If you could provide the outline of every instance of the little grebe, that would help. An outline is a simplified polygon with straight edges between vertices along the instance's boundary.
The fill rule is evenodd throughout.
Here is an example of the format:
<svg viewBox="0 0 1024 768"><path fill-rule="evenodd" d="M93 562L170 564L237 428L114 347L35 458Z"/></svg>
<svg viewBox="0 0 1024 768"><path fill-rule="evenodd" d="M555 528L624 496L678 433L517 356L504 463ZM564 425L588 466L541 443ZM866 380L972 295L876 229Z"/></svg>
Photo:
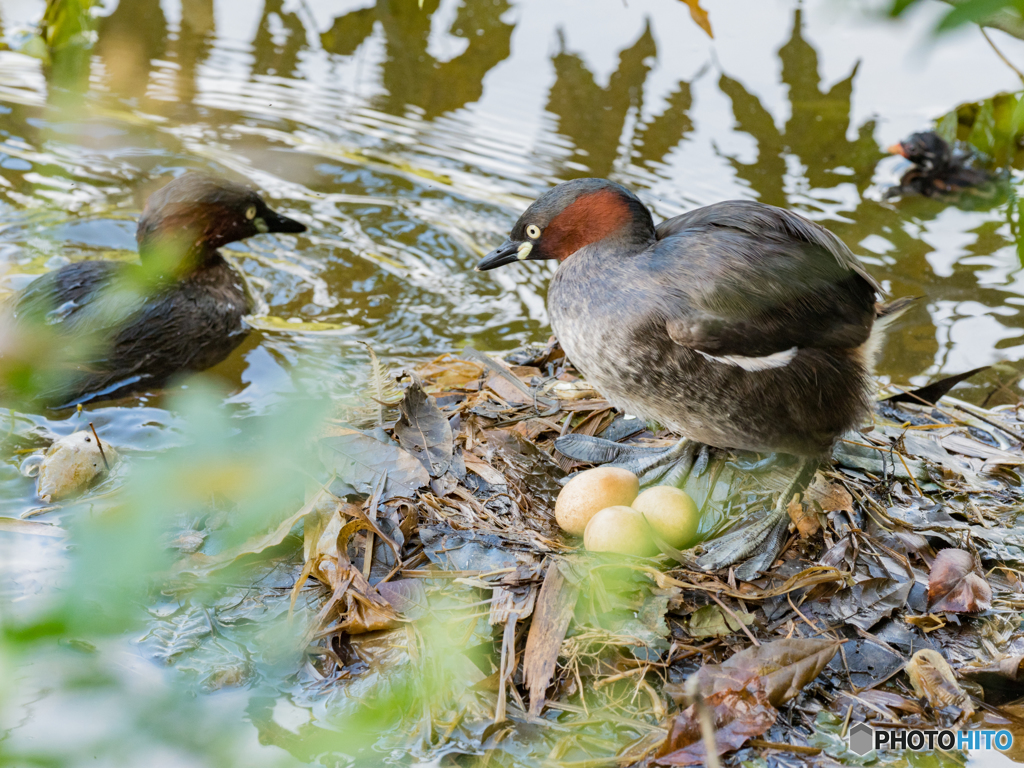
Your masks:
<svg viewBox="0 0 1024 768"><path fill-rule="evenodd" d="M966 159L955 155L947 142L934 132L913 133L909 138L890 147L888 152L900 155L914 164L902 175L899 186L890 191L889 196L912 192L931 197L940 197L982 187L989 183L993 177L986 171L966 165Z"/></svg>
<svg viewBox="0 0 1024 768"><path fill-rule="evenodd" d="M38 278L0 310L12 317L16 328L35 326L57 339L70 361L60 374L41 380L34 399L54 408L160 386L178 373L202 371L223 360L248 335L242 319L252 308L241 277L217 250L222 246L263 232L300 233L306 226L272 210L257 193L244 186L196 172L187 172L150 196L136 230L141 264L96 260L70 264Z"/></svg>
<svg viewBox="0 0 1024 768"><path fill-rule="evenodd" d="M871 407L870 374L882 318L895 316L896 305L879 305L880 287L850 250L828 230L787 210L749 201L726 201L680 215L655 226L648 208L628 189L604 179L580 179L558 185L533 203L515 224L508 240L480 261L477 270L487 270L520 260L557 259L560 263L549 288L548 307L552 328L570 360L613 405L634 415L653 420L694 441L721 448L792 454L806 459L801 470L765 521L740 531L728 545L697 560L702 567L715 568L754 554L745 572L748 576L770 564L785 538L786 503L807 484L840 435L860 425ZM665 458L693 457L682 440Z"/></svg>

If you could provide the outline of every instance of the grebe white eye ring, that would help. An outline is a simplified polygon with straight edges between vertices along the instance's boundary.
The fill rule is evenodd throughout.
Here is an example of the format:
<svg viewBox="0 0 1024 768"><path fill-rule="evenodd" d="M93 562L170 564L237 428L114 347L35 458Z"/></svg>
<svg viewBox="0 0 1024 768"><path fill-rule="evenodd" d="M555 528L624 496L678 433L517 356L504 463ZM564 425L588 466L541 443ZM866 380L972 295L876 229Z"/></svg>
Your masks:
<svg viewBox="0 0 1024 768"><path fill-rule="evenodd" d="M541 230L537 225L531 224L526 227L526 233L529 238L536 240L541 236Z"/></svg>

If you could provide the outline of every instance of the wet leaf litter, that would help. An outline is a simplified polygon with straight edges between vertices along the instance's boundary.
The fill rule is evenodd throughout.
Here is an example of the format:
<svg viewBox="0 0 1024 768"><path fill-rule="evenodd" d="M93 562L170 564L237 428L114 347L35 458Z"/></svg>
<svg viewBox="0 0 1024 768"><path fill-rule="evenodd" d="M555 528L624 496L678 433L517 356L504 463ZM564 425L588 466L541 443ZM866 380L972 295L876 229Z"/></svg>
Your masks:
<svg viewBox="0 0 1024 768"><path fill-rule="evenodd" d="M554 343L496 358L473 350L443 356L396 376L373 360L365 407L324 425L316 448L322 465L309 483L305 503L273 528L216 555L182 551L166 590L196 579L255 574L245 593L259 597L244 619L290 628L280 650L311 697L344 694L356 702L382 697L382 680L399 670L417 691L391 702L413 728L385 733L372 747L428 756L475 755L486 765L690 765L717 759L725 766L789 755L810 766L844 760L847 729L859 722L971 728L999 717L1015 730L1020 719L1012 705L1024 655L1021 625L1024 524L1018 524L1023 425L1016 408L983 409L942 394L941 387L878 401L874 423L846 437L805 494L790 503L791 530L784 553L759 579L740 581L732 570L706 574L655 532L652 558L590 551L559 527L555 512L563 487L591 465L558 453L554 441L569 435L615 441L617 461L674 443L670 434L618 413L577 375ZM697 539L704 540L770 507L792 468L713 450L679 484L699 514ZM211 644L224 645L186 604L172 623L147 637L155 655L196 672L205 690L244 685L255 675L243 652L210 654Z"/></svg>

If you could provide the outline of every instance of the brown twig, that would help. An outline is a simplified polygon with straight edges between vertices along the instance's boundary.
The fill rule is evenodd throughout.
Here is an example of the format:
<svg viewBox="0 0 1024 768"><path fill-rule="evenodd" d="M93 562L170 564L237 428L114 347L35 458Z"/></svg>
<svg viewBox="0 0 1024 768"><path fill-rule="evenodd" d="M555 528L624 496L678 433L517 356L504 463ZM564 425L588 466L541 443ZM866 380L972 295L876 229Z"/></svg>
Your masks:
<svg viewBox="0 0 1024 768"><path fill-rule="evenodd" d="M700 691L696 674L690 676L685 685L688 696L692 701L700 725L702 740L705 750L706 768L720 768L720 762L715 737L715 724L712 712L706 703Z"/></svg>
<svg viewBox="0 0 1024 768"><path fill-rule="evenodd" d="M1024 82L1024 73L1013 64L1000 50L989 36L983 27L979 26L979 29L982 35L999 58Z"/></svg>
<svg viewBox="0 0 1024 768"><path fill-rule="evenodd" d="M362 572L365 579L369 580L372 565L374 548L374 530L376 523L377 511L382 493L387 481L387 469L384 469L374 487L366 514L367 520L372 527L366 534ZM400 553L396 551L396 560L401 561Z"/></svg>
<svg viewBox="0 0 1024 768"><path fill-rule="evenodd" d="M761 644L749 629L745 623L739 618L735 612L711 592L707 592L708 597L711 599L737 623L742 630L748 637L754 645L760 647Z"/></svg>
<svg viewBox="0 0 1024 768"><path fill-rule="evenodd" d="M760 739L750 739L750 746L761 749L770 749L802 755L812 756L821 754L822 750L819 748L807 746L765 741Z"/></svg>
<svg viewBox="0 0 1024 768"><path fill-rule="evenodd" d="M93 422L89 422L89 425L97 442L97 444L107 472L111 470L104 451L102 445L95 428Z"/></svg>
<svg viewBox="0 0 1024 768"><path fill-rule="evenodd" d="M649 666L639 666L635 668L603 678L595 682L592 686L593 690L598 690L614 682L622 680L639 672L645 673L649 670Z"/></svg>

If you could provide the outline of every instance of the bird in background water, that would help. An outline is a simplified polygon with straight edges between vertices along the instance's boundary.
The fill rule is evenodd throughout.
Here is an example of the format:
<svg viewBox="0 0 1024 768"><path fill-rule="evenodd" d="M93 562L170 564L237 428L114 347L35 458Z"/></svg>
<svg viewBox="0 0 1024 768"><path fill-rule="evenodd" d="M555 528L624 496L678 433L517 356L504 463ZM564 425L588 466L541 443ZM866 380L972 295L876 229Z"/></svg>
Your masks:
<svg viewBox="0 0 1024 768"><path fill-rule="evenodd" d="M242 277L218 251L219 247L262 233L302 233L306 226L271 209L259 195L248 187L191 170L174 179L149 198L136 229L140 264L101 260L77 262L45 274L0 306L0 324L6 323L9 332L40 343L54 359L52 367L22 374L16 356L0 348L0 396L10 399L13 379L22 396L54 408L161 386L178 374L202 371L222 361L248 334L242 318L252 310Z"/></svg>
<svg viewBox="0 0 1024 768"><path fill-rule="evenodd" d="M993 175L982 169L968 165L969 158L954 152L950 145L934 131L914 133L908 138L889 147L889 152L903 157L913 164L902 176L899 185L888 192L887 196L891 197L911 192L930 197L942 197L956 194L966 190L982 191L994 179Z"/></svg>

